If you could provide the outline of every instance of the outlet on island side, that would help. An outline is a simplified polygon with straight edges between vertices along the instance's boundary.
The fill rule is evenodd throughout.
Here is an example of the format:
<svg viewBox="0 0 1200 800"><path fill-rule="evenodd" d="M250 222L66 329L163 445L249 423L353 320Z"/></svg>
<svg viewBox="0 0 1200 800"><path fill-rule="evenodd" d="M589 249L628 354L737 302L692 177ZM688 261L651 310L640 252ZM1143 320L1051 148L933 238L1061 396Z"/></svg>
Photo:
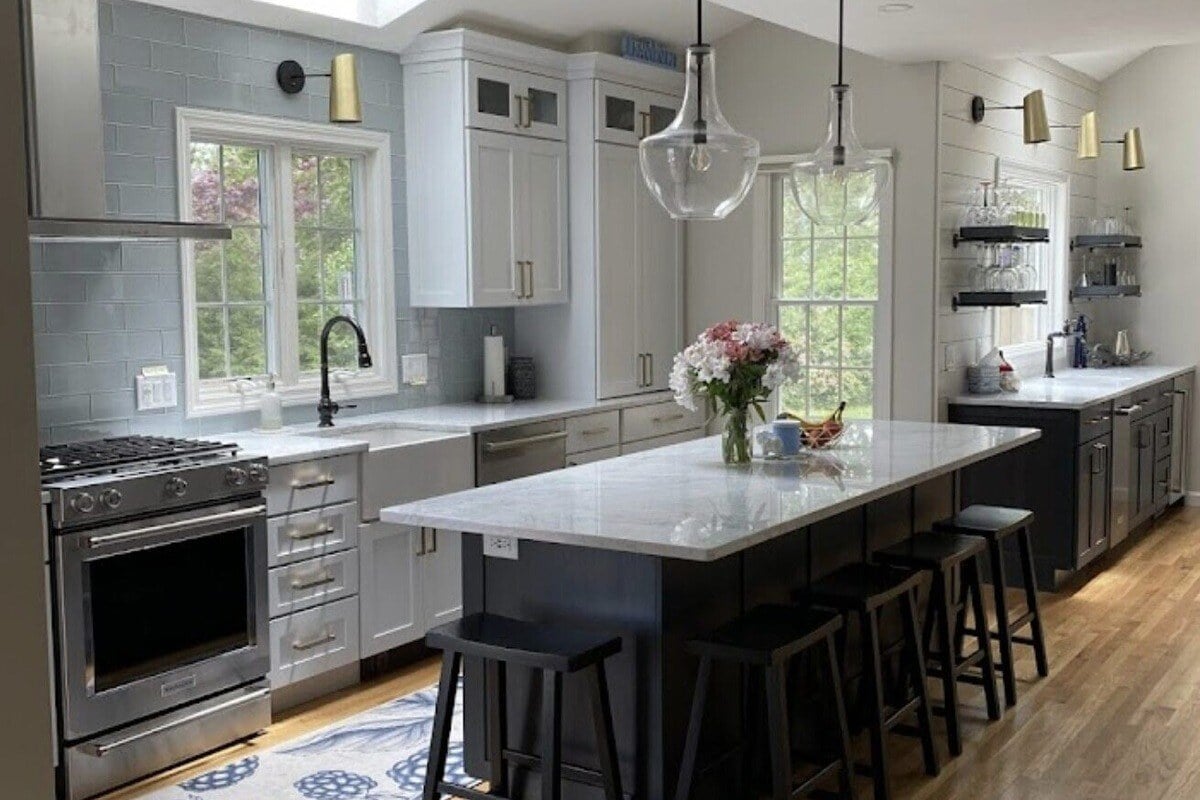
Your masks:
<svg viewBox="0 0 1200 800"><path fill-rule="evenodd" d="M513 560L518 560L518 541L515 537L492 535L483 535L483 553L485 557L489 557Z"/></svg>

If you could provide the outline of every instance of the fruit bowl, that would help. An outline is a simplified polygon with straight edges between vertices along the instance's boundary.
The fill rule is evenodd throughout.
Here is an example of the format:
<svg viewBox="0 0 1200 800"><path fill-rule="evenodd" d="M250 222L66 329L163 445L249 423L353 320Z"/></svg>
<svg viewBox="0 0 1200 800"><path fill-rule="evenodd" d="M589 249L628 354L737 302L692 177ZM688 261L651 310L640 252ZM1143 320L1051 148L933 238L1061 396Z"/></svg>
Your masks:
<svg viewBox="0 0 1200 800"><path fill-rule="evenodd" d="M841 418L847 404L843 401L823 422L818 423L808 422L797 415L786 411L779 414L779 418L797 420L801 425L801 440L804 446L810 449L817 450L830 448L840 440L846 429Z"/></svg>

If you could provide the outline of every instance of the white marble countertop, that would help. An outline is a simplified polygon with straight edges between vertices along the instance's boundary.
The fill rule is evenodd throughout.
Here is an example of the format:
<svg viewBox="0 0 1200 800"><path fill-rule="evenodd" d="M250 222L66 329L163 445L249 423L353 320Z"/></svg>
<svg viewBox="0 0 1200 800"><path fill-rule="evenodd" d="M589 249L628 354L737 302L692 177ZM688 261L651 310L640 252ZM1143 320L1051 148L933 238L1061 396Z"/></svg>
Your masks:
<svg viewBox="0 0 1200 800"><path fill-rule="evenodd" d="M950 399L951 404L983 406L1022 407L1048 407L1068 409L1079 409L1125 395L1158 382L1169 380L1194 370L1196 366L1149 366L1117 367L1105 369L1061 369L1055 378L1040 377L1023 379L1020 392L988 395L963 394Z"/></svg>
<svg viewBox="0 0 1200 800"><path fill-rule="evenodd" d="M291 428L279 431L244 431L225 434L220 438L234 442L248 455L267 457L268 465L282 465L317 458L323 458L362 452L368 450L368 441L344 437L323 437L297 434Z"/></svg>
<svg viewBox="0 0 1200 800"><path fill-rule="evenodd" d="M748 467L732 468L722 464L718 436L383 509L382 521L701 561L712 561L1035 440L1041 434L1038 430L908 422L854 422L856 446L842 446L793 463L756 461Z"/></svg>

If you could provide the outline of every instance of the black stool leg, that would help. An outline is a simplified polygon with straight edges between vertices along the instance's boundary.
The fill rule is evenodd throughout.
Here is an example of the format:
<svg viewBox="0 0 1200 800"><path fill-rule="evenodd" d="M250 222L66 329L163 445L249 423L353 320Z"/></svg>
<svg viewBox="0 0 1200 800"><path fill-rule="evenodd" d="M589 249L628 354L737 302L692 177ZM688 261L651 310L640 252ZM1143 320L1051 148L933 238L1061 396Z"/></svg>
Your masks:
<svg viewBox="0 0 1200 800"><path fill-rule="evenodd" d="M710 656L702 656L700 661L681 765L675 800L688 800L695 771L701 729L712 662Z"/></svg>
<svg viewBox="0 0 1200 800"><path fill-rule="evenodd" d="M788 722L786 691L787 670L783 665L773 664L765 668L764 682L768 719L768 735L771 758L772 792L773 800L790 800L792 791L792 773L790 732Z"/></svg>
<svg viewBox="0 0 1200 800"><path fill-rule="evenodd" d="M447 651L443 653L443 662L439 683L429 757L427 762L425 783L423 793L423 800L437 800L440 796L438 785L442 780L446 762L461 661L461 654L457 652Z"/></svg>
<svg viewBox="0 0 1200 800"><path fill-rule="evenodd" d="M1025 591L1028 610L1032 614L1031 631L1038 675L1044 677L1049 676L1049 670L1036 587L1035 569L1032 552L1030 528L1027 526L1018 533L1018 541L1020 548L1024 578Z"/></svg>
<svg viewBox="0 0 1200 800"><path fill-rule="evenodd" d="M560 800L561 794L561 721L562 675L555 670L546 669L542 670L542 698L541 755L541 800Z"/></svg>
<svg viewBox="0 0 1200 800"><path fill-rule="evenodd" d="M587 678L601 773L603 777L606 800L622 800L623 795L619 765L617 754L606 675L602 660L588 671Z"/></svg>
<svg viewBox="0 0 1200 800"><path fill-rule="evenodd" d="M967 560L963 566L964 589L968 596L963 598L964 610L968 599L971 605L977 644L981 652L981 667L985 697L989 719L998 721L1001 717L995 678L995 673L988 631L986 612L982 589L982 579L978 555ZM959 630L963 630L963 623L960 622Z"/></svg>
<svg viewBox="0 0 1200 800"><path fill-rule="evenodd" d="M909 661L915 685L914 689L919 702L917 713L926 773L931 776L939 775L939 766L933 737L932 714L926 684L926 673L924 656L920 640L916 598L916 590L905 593L903 600L903 622Z"/></svg>
<svg viewBox="0 0 1200 800"><path fill-rule="evenodd" d="M877 613L872 610L859 615L864 639L863 645L864 663L863 676L869 696L870 716L869 727L871 750L871 772L876 800L891 800L890 774L885 741L886 710L884 698L882 667L882 651Z"/></svg>
<svg viewBox="0 0 1200 800"><path fill-rule="evenodd" d="M942 681L948 748L951 756L959 756L962 752L956 675L957 655L952 621L956 616L952 606L952 600L945 573L935 570L931 591L929 616L934 616L936 606L937 633L940 643L938 654Z"/></svg>
<svg viewBox="0 0 1200 800"><path fill-rule="evenodd" d="M838 724L841 771L839 777L839 786L842 800L854 800L853 779L854 768L853 764L848 721L841 681L842 675L835 644L834 637L826 637L826 646L833 711Z"/></svg>
<svg viewBox="0 0 1200 800"><path fill-rule="evenodd" d="M489 793L501 797L508 797L508 772L504 758L507 730L506 673L506 663L498 661L488 661L486 665L486 682L489 688L487 706L487 745L489 776Z"/></svg>
<svg viewBox="0 0 1200 800"><path fill-rule="evenodd" d="M1015 706L1017 693L1013 657L1012 644L1006 595L1006 581L1003 548L1000 539L991 538L988 546L991 565L991 573L997 623L997 636L1000 652L1000 668L1003 681L1006 705L1010 707Z"/></svg>

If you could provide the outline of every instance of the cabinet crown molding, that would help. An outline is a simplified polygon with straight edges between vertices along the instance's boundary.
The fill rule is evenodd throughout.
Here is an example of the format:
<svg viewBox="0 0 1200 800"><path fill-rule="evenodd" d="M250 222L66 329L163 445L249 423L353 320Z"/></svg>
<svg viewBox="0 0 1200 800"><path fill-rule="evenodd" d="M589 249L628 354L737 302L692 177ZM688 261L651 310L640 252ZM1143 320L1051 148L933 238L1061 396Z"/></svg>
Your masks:
<svg viewBox="0 0 1200 800"><path fill-rule="evenodd" d="M566 59L566 72L568 81L583 80L604 80L634 88L656 91L681 98L684 92L685 78L682 72L667 69L600 52L587 52L568 55Z"/></svg>
<svg viewBox="0 0 1200 800"><path fill-rule="evenodd" d="M568 57L565 53L466 28L457 28L451 30L431 32L419 35L401 55L400 60L403 65L418 64L460 59L477 61L503 67L541 74L548 77L561 78L566 71Z"/></svg>

